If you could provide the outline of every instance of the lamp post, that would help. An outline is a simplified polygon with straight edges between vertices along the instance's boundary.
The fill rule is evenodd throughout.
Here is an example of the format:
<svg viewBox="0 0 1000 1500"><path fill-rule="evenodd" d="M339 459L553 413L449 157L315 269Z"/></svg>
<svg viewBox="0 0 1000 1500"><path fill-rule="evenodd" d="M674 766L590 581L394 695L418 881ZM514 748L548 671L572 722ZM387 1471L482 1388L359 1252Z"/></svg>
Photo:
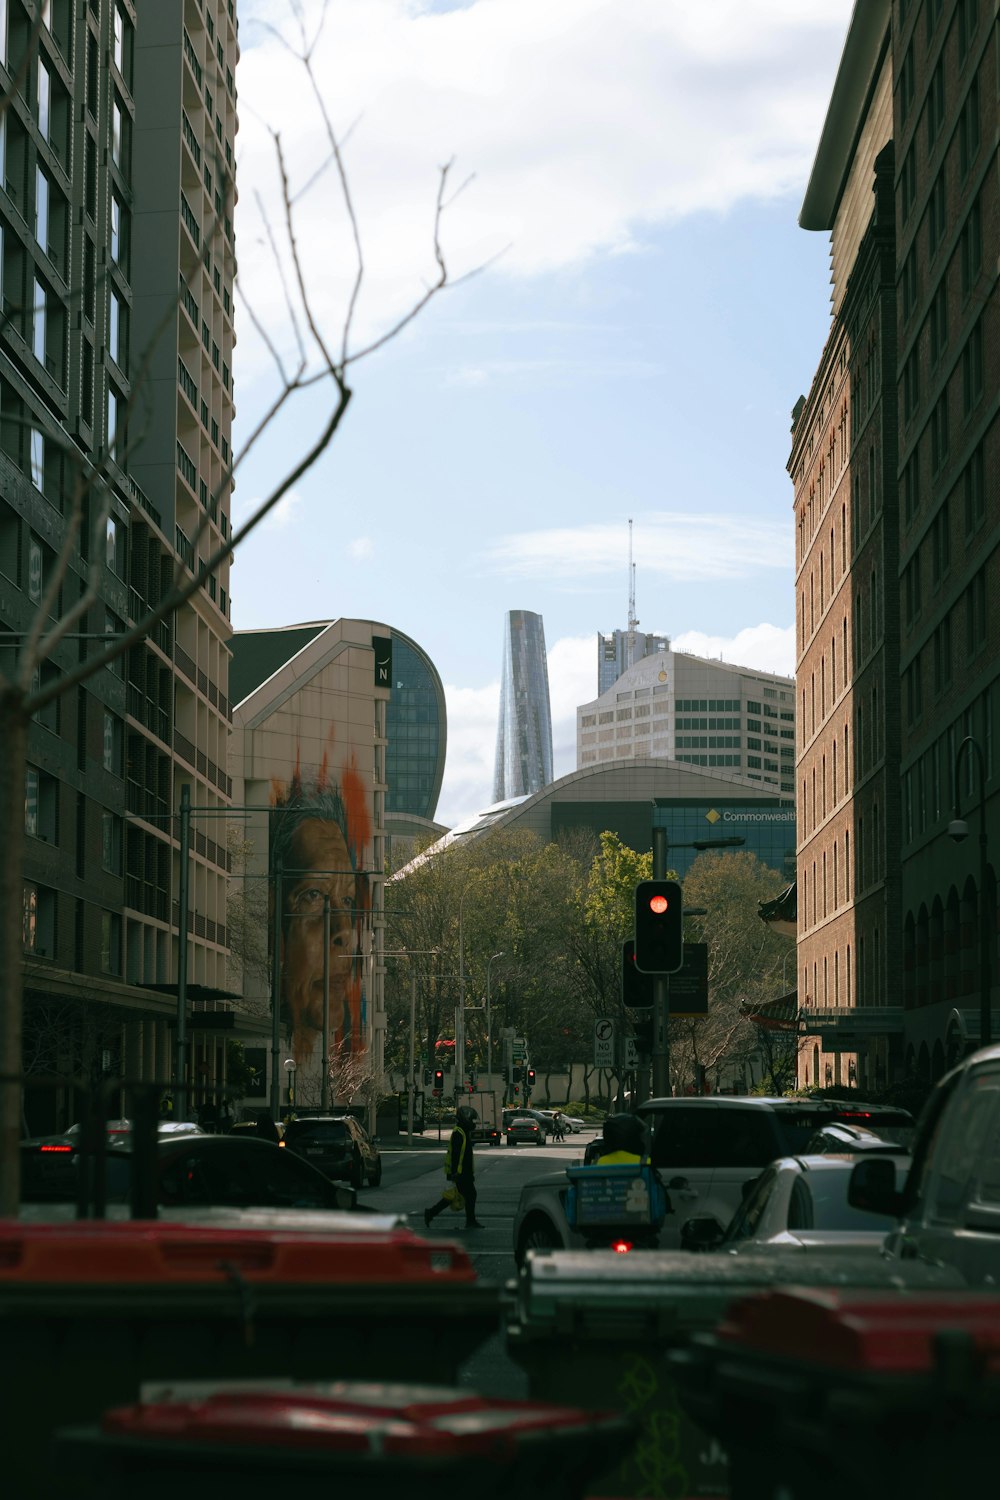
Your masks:
<svg viewBox="0 0 1000 1500"><path fill-rule="evenodd" d="M980 1024L980 1046L989 1046L992 1038L990 940L991 914L988 909L988 852L986 810L986 768L982 748L974 737L970 735L964 738L957 748L953 771L953 817L948 826L948 834L958 844L968 836L968 822L961 816L959 787L961 766L964 751L975 752L979 775L979 808L980 814L979 851Z"/></svg>
<svg viewBox="0 0 1000 1500"><path fill-rule="evenodd" d="M294 1092L295 1077L297 1065L295 1059L290 1057L284 1060L283 1066L288 1078L288 1096L289 1110L293 1110L295 1101Z"/></svg>
<svg viewBox="0 0 1000 1500"><path fill-rule="evenodd" d="M506 955L503 950L491 956L487 965L486 1002L487 1052L487 1074L490 1089L492 1089L492 1041L491 1018L491 969L493 961Z"/></svg>
<svg viewBox="0 0 1000 1500"><path fill-rule="evenodd" d="M653 976L653 1044L651 1085L653 1098L670 1095L668 1026L669 1018L669 999L668 978L664 973ZM653 880L667 879L668 836L666 828L654 826L652 834ZM675 848L689 848L702 851L740 846L745 842L743 837L733 836L712 840L697 840L673 844Z"/></svg>

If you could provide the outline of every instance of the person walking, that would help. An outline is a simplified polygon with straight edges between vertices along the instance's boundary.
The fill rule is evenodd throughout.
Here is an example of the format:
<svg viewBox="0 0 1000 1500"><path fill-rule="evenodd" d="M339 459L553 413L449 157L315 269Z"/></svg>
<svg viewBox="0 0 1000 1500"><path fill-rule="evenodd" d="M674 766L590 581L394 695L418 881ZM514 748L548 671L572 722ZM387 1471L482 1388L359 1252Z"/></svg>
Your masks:
<svg viewBox="0 0 1000 1500"><path fill-rule="evenodd" d="M445 1171L447 1179L461 1195L464 1201L467 1228L484 1228L475 1215L476 1197L473 1138L479 1114L470 1106L460 1106L456 1111L455 1125L451 1135L446 1157ZM441 1197L438 1202L424 1211L425 1226L429 1227L433 1219L452 1205L448 1197Z"/></svg>
<svg viewBox="0 0 1000 1500"><path fill-rule="evenodd" d="M553 1118L553 1134L557 1142L561 1142L565 1138L566 1128L564 1118L561 1112L556 1111Z"/></svg>

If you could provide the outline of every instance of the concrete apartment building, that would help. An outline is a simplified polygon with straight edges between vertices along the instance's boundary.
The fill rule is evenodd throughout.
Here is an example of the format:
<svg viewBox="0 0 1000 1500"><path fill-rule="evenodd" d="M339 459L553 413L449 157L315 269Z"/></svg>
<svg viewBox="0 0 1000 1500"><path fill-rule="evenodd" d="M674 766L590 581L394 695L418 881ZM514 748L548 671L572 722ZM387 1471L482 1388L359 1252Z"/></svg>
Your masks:
<svg viewBox="0 0 1000 1500"><path fill-rule="evenodd" d="M235 132L236 25L234 0L162 0L138 7L129 0L49 0L36 33L37 4L8 0L0 6L0 64L11 99L4 118L4 180L0 196L5 324L0 345L0 621L22 635L35 612L66 532L74 458L102 470L111 499L106 524L86 527L70 559L61 606L66 609L96 563L101 597L41 668L42 682L67 671L86 654L88 640L124 630L157 601L178 568L193 568L195 527L208 515L211 529L196 548L201 557L229 523L233 275L232 195L219 164L232 168ZM40 1071L85 1069L92 1076L170 1077L175 1055L169 1022L176 1011L179 851L176 813L183 785L197 808L222 809L228 804L228 583L224 572L115 664L41 710L30 732L25 807L24 917L26 1066ZM188 974L191 996L212 996L225 977L227 856L221 819L195 817L192 834ZM194 1031L194 1075L211 1090L225 1072L223 1037L210 1027ZM40 1130L67 1123L68 1094L28 1090L27 1119Z"/></svg>
<svg viewBox="0 0 1000 1500"><path fill-rule="evenodd" d="M957 747L964 734L974 734L982 750L985 784L978 780L975 751L962 766L962 803L978 833L978 793L986 794L986 827L998 827L996 764L1000 516L985 498L997 461L997 95L995 25L976 1L894 5L876 0L855 9L800 220L803 228L831 233L832 329L808 397L795 406L790 472L795 489L798 740L798 998L818 1082L852 1082L872 1088L907 1071L935 1077L978 1029L978 934L983 921L995 949L996 881L988 865L986 912L981 916L975 838L958 848L946 836Z"/></svg>

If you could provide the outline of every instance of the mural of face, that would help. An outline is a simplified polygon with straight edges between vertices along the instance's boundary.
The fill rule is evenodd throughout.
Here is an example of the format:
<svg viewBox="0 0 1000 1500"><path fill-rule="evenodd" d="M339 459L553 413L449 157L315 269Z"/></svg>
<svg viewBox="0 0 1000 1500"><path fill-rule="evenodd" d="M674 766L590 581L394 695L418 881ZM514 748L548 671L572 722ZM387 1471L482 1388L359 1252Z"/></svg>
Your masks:
<svg viewBox="0 0 1000 1500"><path fill-rule="evenodd" d="M344 835L338 824L319 817L302 819L293 832L286 853L287 874L282 881L282 1001L291 1029L292 1051L300 1066L309 1060L323 1025L324 989L324 897L329 897L330 918L329 977L331 1035L339 1028L345 1008L352 969L357 893L356 882Z"/></svg>

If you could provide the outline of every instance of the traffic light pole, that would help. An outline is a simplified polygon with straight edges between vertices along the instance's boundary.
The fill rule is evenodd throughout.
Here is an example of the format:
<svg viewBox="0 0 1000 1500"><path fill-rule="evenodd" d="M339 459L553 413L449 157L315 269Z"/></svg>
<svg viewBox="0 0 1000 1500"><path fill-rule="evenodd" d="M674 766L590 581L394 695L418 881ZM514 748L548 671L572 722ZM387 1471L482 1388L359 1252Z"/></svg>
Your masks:
<svg viewBox="0 0 1000 1500"><path fill-rule="evenodd" d="M651 1090L653 1098L670 1096L669 1051L668 1024L669 1020L669 994L668 979L665 974L654 974L653 979L653 1044L651 1064ZM668 840L666 828L654 826L652 830L652 872L654 881L667 879Z"/></svg>

